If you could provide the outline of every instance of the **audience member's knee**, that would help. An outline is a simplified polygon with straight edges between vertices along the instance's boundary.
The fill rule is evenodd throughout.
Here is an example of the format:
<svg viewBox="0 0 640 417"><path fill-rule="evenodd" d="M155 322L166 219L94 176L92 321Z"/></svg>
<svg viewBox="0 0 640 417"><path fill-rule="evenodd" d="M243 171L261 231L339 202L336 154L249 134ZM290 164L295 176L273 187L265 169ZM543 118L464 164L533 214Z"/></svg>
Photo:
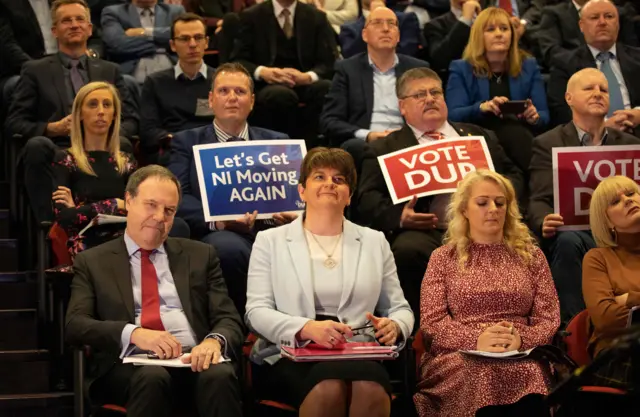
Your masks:
<svg viewBox="0 0 640 417"><path fill-rule="evenodd" d="M158 389L166 391L170 391L171 387L171 376L165 368L160 366L141 366L134 373L130 382L132 389L136 388L153 389Z"/></svg>
<svg viewBox="0 0 640 417"><path fill-rule="evenodd" d="M228 364L211 365L208 369L200 373L199 378L201 382L204 386L215 387L234 385L238 383L238 379L232 366Z"/></svg>
<svg viewBox="0 0 640 417"><path fill-rule="evenodd" d="M52 162L57 148L51 139L43 136L37 136L29 139L26 143L23 150L24 154L25 162L29 164L35 164Z"/></svg>
<svg viewBox="0 0 640 417"><path fill-rule="evenodd" d="M251 252L249 245L242 236L230 231L217 231L209 234L203 238L203 241L213 246L216 250L218 256L223 266L226 265L234 264L239 261L244 261L248 262Z"/></svg>
<svg viewBox="0 0 640 417"><path fill-rule="evenodd" d="M323 79L309 85L309 90L313 92L313 94L324 99L324 96L327 94L331 87L331 81L329 80L325 80Z"/></svg>
<svg viewBox="0 0 640 417"><path fill-rule="evenodd" d="M271 85L266 87L258 94L260 103L267 107L284 108L289 108L296 107L299 101L299 97L294 90L288 87L279 85Z"/></svg>
<svg viewBox="0 0 640 417"><path fill-rule="evenodd" d="M583 232L566 231L564 232L559 232L553 245L552 253L558 256L569 256L573 255L582 257L584 255L586 247L584 238L579 234Z"/></svg>
<svg viewBox="0 0 640 417"><path fill-rule="evenodd" d="M371 381L352 381L352 401L365 402L381 406L385 404L389 401L389 396L385 389L378 383Z"/></svg>
<svg viewBox="0 0 640 417"><path fill-rule="evenodd" d="M189 239L190 237L190 228L184 219L175 216L171 230L169 232L169 237L173 237Z"/></svg>
<svg viewBox="0 0 640 417"><path fill-rule="evenodd" d="M346 401L347 393L347 386L345 382L341 380L333 379L335 380L325 380L319 383L310 391L305 400L312 400L319 404L325 404L327 405L332 404L343 403Z"/></svg>
<svg viewBox="0 0 640 417"><path fill-rule="evenodd" d="M8 105L11 101L13 97L13 94L19 81L20 76L16 75L8 78L4 84L2 91L2 101L8 109Z"/></svg>

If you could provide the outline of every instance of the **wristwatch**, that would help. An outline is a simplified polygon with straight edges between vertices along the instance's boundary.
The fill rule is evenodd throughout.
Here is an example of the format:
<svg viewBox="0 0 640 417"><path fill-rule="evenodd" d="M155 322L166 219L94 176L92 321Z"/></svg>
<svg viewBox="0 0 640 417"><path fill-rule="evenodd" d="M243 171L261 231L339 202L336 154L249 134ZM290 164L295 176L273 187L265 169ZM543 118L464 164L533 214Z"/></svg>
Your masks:
<svg viewBox="0 0 640 417"><path fill-rule="evenodd" d="M224 338L223 337L216 334L214 334L207 337L209 338L218 341L221 347L221 354L224 354L225 350L226 342Z"/></svg>

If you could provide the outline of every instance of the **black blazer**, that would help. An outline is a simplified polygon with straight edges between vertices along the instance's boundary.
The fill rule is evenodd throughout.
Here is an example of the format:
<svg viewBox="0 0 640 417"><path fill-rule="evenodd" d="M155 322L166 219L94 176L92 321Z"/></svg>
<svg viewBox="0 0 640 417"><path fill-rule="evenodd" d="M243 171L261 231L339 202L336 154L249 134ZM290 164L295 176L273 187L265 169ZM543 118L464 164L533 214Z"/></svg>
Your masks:
<svg viewBox="0 0 640 417"><path fill-rule="evenodd" d="M553 124L564 124L572 120L572 115L564 96L569 78L578 71L585 68L597 68L596 61L586 43L573 52L561 55L553 59L547 89L548 102ZM625 83L628 90L632 109L640 104L640 81L637 76L640 72L640 49L618 43L616 47L617 56Z"/></svg>
<svg viewBox="0 0 640 417"><path fill-rule="evenodd" d="M355 132L359 129L369 129L371 122L374 100L373 70L369 63L368 53L362 53L336 63L336 71L329 91L325 98L325 103L320 119L320 131L334 143L341 143L354 137ZM398 54L398 63L395 69L396 79L409 69L420 67L429 67L428 63L406 55Z"/></svg>
<svg viewBox="0 0 640 417"><path fill-rule="evenodd" d="M407 124L400 130L395 132L384 138L374 141L367 146L363 163L362 173L357 192L357 205L359 213L362 219L369 219L368 226L384 232L389 235L398 230L401 216L405 203L393 204L377 158L379 156L414 146L419 144L411 128ZM493 162L495 170L511 180L520 201L525 189L523 173L506 155L494 133L472 124L448 122L462 136L483 136L487 143ZM414 211L427 213L429 208L432 196L419 198Z"/></svg>
<svg viewBox="0 0 640 417"><path fill-rule="evenodd" d="M9 132L23 135L25 140L35 136L43 136L48 123L57 121L67 116L70 112L73 103L69 101L69 97L64 78L64 72L58 55L54 54L41 59L26 63L22 71L20 80L15 91L6 122ZM105 81L115 85L119 92L122 103L122 114L121 131L124 136L130 137L137 134L138 128L138 110L137 101L132 98L117 65L113 63L99 59L88 58L88 71L89 81Z"/></svg>
<svg viewBox="0 0 640 417"><path fill-rule="evenodd" d="M458 20L456 16L450 11L426 23L423 30L428 53L427 58L433 68L446 80L446 76L450 63L454 60L461 58L470 36L470 26Z"/></svg>
<svg viewBox="0 0 640 417"><path fill-rule="evenodd" d="M530 164L530 194L528 216L530 229L541 237L542 225L545 216L554 212L552 158L552 148L559 147L581 146L575 125L571 122L562 126L558 126L551 130L535 138L533 144L532 156ZM613 129L607 129L608 133L605 145L635 145L640 144L640 139L632 135Z"/></svg>
<svg viewBox="0 0 640 417"><path fill-rule="evenodd" d="M0 79L19 74L23 64L29 60L41 58L45 53L43 36L35 13L28 0L0 0Z"/></svg>
<svg viewBox="0 0 640 417"><path fill-rule="evenodd" d="M579 14L571 0L567 2L551 6L545 7L542 12L541 21L536 34L537 39L543 59L543 63L547 66L551 66L555 60L565 53L573 51L586 44L584 38L579 26ZM622 12L619 8L620 16L620 28L618 36L618 42L628 45L635 46L639 45L638 37L634 32L634 27L627 14Z"/></svg>
<svg viewBox="0 0 640 417"><path fill-rule="evenodd" d="M71 296L66 316L65 336L68 343L75 346L88 345L92 348L93 359L90 364L88 383L105 374L118 360L121 349L121 334L126 324L135 324L134 303L129 258L123 236L104 244L80 253L74 261L74 276L71 288ZM238 360L244 334L242 321L228 294L217 254L212 246L188 239L168 238L165 243L170 268L183 309L199 343L210 333L219 333L226 338L228 355Z"/></svg>
<svg viewBox="0 0 640 417"><path fill-rule="evenodd" d="M314 7L297 1L293 24L297 42L298 56L302 72L313 71L322 79L330 79L337 54L336 39L335 33L329 24L325 14ZM280 28L273 10L272 0L268 0L240 12L240 32L236 41L230 60L240 62L252 75L258 66L273 66L276 57L277 47L277 32Z"/></svg>

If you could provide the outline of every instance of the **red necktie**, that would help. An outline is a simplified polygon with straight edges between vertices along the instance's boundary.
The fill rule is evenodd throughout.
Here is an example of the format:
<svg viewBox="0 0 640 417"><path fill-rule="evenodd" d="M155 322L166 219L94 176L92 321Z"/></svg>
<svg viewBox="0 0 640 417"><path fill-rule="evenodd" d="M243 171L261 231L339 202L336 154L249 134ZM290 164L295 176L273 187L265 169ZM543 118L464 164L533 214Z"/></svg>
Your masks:
<svg viewBox="0 0 640 417"><path fill-rule="evenodd" d="M160 315L160 301L158 285L158 280L155 268L150 259L150 255L153 251L140 249L141 257L141 292L142 296L141 319L141 326L146 329L157 330L164 330Z"/></svg>
<svg viewBox="0 0 640 417"><path fill-rule="evenodd" d="M436 141L444 138L444 135L441 133L437 131L432 131L434 132L425 132L422 137L429 138Z"/></svg>
<svg viewBox="0 0 640 417"><path fill-rule="evenodd" d="M513 11L512 7L511 0L499 0L499 8L503 9L504 10L511 16L513 15Z"/></svg>

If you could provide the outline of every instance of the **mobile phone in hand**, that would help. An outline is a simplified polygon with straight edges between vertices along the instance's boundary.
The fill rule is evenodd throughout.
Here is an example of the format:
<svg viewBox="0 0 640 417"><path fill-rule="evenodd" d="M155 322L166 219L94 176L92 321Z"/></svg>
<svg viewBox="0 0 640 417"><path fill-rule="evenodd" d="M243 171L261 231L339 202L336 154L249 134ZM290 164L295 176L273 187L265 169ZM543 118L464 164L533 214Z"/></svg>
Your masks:
<svg viewBox="0 0 640 417"><path fill-rule="evenodd" d="M512 100L507 102L500 105L500 110L502 114L509 114L518 115L524 113L525 109L527 108L528 104L527 100Z"/></svg>

